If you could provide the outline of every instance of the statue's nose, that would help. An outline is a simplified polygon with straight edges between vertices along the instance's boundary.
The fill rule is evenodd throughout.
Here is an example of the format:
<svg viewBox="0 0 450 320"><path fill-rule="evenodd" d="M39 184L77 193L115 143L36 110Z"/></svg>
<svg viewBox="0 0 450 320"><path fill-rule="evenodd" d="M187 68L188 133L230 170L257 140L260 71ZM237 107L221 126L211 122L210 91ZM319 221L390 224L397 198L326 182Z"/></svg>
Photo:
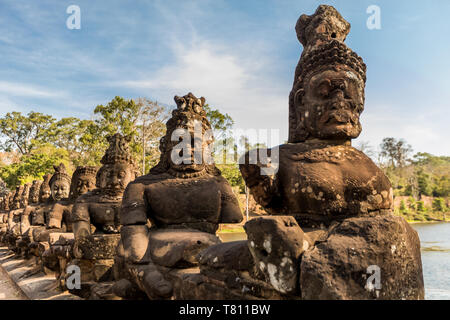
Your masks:
<svg viewBox="0 0 450 320"><path fill-rule="evenodd" d="M332 91L331 96L332 100L333 99L339 100L344 99L344 93L342 89L340 88L336 88L336 89Z"/></svg>
<svg viewBox="0 0 450 320"><path fill-rule="evenodd" d="M117 176L113 175L114 176L110 177L110 183L113 185L117 185L119 181Z"/></svg>

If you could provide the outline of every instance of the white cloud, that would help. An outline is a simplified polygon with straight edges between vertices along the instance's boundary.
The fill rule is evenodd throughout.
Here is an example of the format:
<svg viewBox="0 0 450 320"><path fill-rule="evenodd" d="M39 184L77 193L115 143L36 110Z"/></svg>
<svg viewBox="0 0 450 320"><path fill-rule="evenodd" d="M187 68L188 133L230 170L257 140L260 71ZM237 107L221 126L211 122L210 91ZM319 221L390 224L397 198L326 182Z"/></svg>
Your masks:
<svg viewBox="0 0 450 320"><path fill-rule="evenodd" d="M173 102L173 95L183 95L191 92L198 96L204 96L210 105L222 111L230 114L235 121L235 128L275 128L282 129L281 137L284 141L287 130L288 96L290 87L288 83L283 83L283 79L273 79L267 72L270 68L265 67L274 64L266 57L261 55L249 60L249 55L234 48L214 45L207 41L193 41L189 46L179 43L173 44L174 63L159 68L156 72L147 74L143 80L131 80L114 84L135 89L139 91L148 90L157 92L157 97L165 102Z"/></svg>
<svg viewBox="0 0 450 320"><path fill-rule="evenodd" d="M409 113L403 113L394 106L373 106L369 105L361 116L363 128L362 134L354 144L355 145L360 141L369 141L376 150L384 137L393 137L397 139L405 139L412 147L414 152L427 152L436 155L448 155L450 148L450 130L448 130L448 121L450 113L447 108L436 106L427 109L422 112ZM441 110L437 114L435 110Z"/></svg>
<svg viewBox="0 0 450 320"><path fill-rule="evenodd" d="M19 83L4 81L0 81L0 93L5 93L9 95L15 96L28 97L42 97L46 98L53 97L60 97L64 95L62 92L56 92L47 90L36 86L23 83Z"/></svg>

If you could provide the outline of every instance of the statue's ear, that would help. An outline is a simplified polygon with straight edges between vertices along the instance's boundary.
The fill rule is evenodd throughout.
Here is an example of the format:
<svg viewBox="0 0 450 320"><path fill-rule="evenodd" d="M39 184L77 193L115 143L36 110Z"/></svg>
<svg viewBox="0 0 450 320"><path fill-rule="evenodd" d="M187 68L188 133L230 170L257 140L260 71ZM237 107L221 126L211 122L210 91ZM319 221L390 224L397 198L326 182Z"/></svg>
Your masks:
<svg viewBox="0 0 450 320"><path fill-rule="evenodd" d="M297 90L294 96L294 99L295 105L301 105L303 104L303 100L305 92L304 89L301 89Z"/></svg>

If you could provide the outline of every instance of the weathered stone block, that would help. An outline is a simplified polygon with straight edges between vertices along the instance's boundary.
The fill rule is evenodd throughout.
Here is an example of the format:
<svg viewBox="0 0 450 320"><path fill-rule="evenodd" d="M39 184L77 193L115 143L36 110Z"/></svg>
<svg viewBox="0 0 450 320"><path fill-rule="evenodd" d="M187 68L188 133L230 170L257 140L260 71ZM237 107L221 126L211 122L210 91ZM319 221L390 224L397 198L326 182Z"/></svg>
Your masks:
<svg viewBox="0 0 450 320"><path fill-rule="evenodd" d="M244 228L248 236L248 240L249 248L257 266L265 276L267 281L278 291L282 293L292 293L296 291L298 286L298 264L300 255L310 246L302 230L299 226L294 218L290 216L274 216L272 217L263 217L252 219L245 224Z"/></svg>
<svg viewBox="0 0 450 320"><path fill-rule="evenodd" d="M303 299L424 299L424 288L420 250L420 241L417 234L403 218L391 215L386 216L353 218L347 219L330 230L330 234L327 240L316 245L313 249L306 252L302 255L300 278L301 295ZM381 287L377 290L376 283L368 280L372 271L368 274L368 266L378 266L370 268L379 268L380 282Z"/></svg>
<svg viewBox="0 0 450 320"><path fill-rule="evenodd" d="M228 270L250 270L254 264L253 258L248 247L248 240L236 241L218 244L210 247L200 253L198 259L200 264L213 268L219 269L224 268Z"/></svg>
<svg viewBox="0 0 450 320"><path fill-rule="evenodd" d="M213 245L220 243L220 239L214 235L194 230L178 229L153 230L149 234L150 251L151 259L157 265L168 267L180 267L193 266L198 264L197 257L198 254L205 249Z"/></svg>
<svg viewBox="0 0 450 320"><path fill-rule="evenodd" d="M120 240L120 234L100 234L98 235L90 235L76 240L76 250L75 257L91 260L89 259L114 259L115 254L117 246Z"/></svg>

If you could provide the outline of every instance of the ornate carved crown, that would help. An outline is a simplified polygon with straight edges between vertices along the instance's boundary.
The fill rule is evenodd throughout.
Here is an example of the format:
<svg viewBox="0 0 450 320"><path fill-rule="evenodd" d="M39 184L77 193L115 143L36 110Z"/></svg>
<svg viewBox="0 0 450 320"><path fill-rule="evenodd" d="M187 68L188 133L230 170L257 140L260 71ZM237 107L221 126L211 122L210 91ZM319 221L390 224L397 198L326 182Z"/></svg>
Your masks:
<svg viewBox="0 0 450 320"><path fill-rule="evenodd" d="M67 174L67 171L65 165L62 163L61 162L58 166L54 166L54 169L55 171L50 180L49 183L50 187L54 182L59 181L65 181L69 183L70 185L71 181L71 177Z"/></svg>
<svg viewBox="0 0 450 320"><path fill-rule="evenodd" d="M182 97L176 96L175 95L174 99L177 105L177 109L173 111L189 112L193 112L202 116L206 117L206 113L203 108L205 104L205 100L206 101L204 97L198 98L196 98L190 91L188 94Z"/></svg>
<svg viewBox="0 0 450 320"><path fill-rule="evenodd" d="M91 176L91 175L95 177L96 173L97 173L98 167L92 166L78 166L73 175L74 176L88 175Z"/></svg>
<svg viewBox="0 0 450 320"><path fill-rule="evenodd" d="M119 133L107 137L108 142L109 146L105 153L100 162L105 165L106 164L114 164L118 162L125 162L134 165L134 163L129 147L129 143L131 140L131 138L127 136L123 136Z"/></svg>
<svg viewBox="0 0 450 320"><path fill-rule="evenodd" d="M360 57L343 43L336 40L333 40L307 52L303 55L299 65L299 73L296 79L299 81L303 81L309 73L313 73L320 69L325 67L327 68L334 65L343 65L355 71L365 83L366 79L366 66L361 57Z"/></svg>
<svg viewBox="0 0 450 320"><path fill-rule="evenodd" d="M30 204L34 199L32 198L38 198L39 196L40 188L43 182L40 180L34 180L30 188L29 195L29 200Z"/></svg>
<svg viewBox="0 0 450 320"><path fill-rule="evenodd" d="M41 185L39 192L39 202L45 201L44 200L44 196L49 196L45 194L47 193L48 195L50 192L50 187L49 182L51 178L52 175L51 174L48 174L44 175L42 184Z"/></svg>

